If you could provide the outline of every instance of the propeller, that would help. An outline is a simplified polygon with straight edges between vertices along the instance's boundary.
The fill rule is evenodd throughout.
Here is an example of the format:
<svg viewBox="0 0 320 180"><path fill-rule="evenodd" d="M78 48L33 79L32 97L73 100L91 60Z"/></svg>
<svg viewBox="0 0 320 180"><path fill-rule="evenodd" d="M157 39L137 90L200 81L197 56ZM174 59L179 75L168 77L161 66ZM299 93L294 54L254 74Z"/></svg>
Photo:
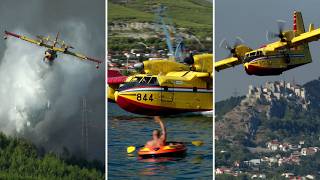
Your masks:
<svg viewBox="0 0 320 180"><path fill-rule="evenodd" d="M278 39L276 38L280 39L281 42L288 42L286 38L286 36L284 32L284 28L286 23L286 21L282 20L277 20L278 32L278 33L271 32L267 31L266 35L267 41L270 41L272 39ZM288 53L289 49L289 44L288 47L287 45L282 53L284 54L285 61L287 64L290 63L290 57Z"/></svg>
<svg viewBox="0 0 320 180"><path fill-rule="evenodd" d="M41 35L39 35L35 36L39 39L42 39L42 41L45 37Z"/></svg>
<svg viewBox="0 0 320 180"><path fill-rule="evenodd" d="M233 46L230 46L230 45L225 38L220 42L219 47L222 48L223 48L229 51L230 53L228 57L237 57L236 49L239 45L244 44L244 40L242 38L238 37L237 36L234 42Z"/></svg>
<svg viewBox="0 0 320 180"><path fill-rule="evenodd" d="M267 31L266 35L267 41L269 41L273 39L279 38L282 41L280 42L284 42L286 41L285 37L286 38L284 33L284 29L286 22L287 21L281 20L277 20L278 31L277 33L273 32L271 32Z"/></svg>
<svg viewBox="0 0 320 180"><path fill-rule="evenodd" d="M183 62L189 65L195 64L194 63L193 53L190 53L188 57L185 57L183 61L185 61Z"/></svg>
<svg viewBox="0 0 320 180"><path fill-rule="evenodd" d="M51 42L52 40L51 41L50 36L44 37L46 36L39 35L35 36L42 42Z"/></svg>
<svg viewBox="0 0 320 180"><path fill-rule="evenodd" d="M61 46L63 48L70 49L74 49L74 47L70 45L65 43L65 41L59 39L55 39L55 40L50 39L50 36L46 36L48 37L41 35L37 35L36 37L41 40L44 41L57 44Z"/></svg>

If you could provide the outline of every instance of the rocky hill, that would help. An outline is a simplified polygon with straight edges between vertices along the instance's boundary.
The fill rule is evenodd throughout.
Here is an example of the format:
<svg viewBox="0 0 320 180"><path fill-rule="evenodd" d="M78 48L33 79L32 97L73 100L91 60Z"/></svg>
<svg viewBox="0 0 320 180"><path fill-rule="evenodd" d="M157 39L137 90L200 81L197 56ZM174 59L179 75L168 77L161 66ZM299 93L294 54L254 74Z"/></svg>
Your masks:
<svg viewBox="0 0 320 180"><path fill-rule="evenodd" d="M307 83L303 85L299 85L291 82L268 82L259 87L250 86L247 95L232 106L234 107L222 113L217 112L218 115L216 119L216 138L229 140L229 141L247 146L255 146L262 145L267 141L273 139L288 139L300 136L306 136L317 133L320 133L320 97L319 93L320 87L320 78L318 79ZM234 98L216 104L216 106L223 106L230 104L230 101L234 102ZM222 111L225 109L217 109L218 111Z"/></svg>

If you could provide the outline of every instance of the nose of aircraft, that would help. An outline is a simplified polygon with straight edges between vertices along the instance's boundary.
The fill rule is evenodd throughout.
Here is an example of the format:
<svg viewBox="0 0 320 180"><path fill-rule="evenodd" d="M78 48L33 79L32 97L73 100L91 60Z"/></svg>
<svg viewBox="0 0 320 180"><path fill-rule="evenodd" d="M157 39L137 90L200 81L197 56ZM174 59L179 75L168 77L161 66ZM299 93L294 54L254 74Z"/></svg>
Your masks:
<svg viewBox="0 0 320 180"><path fill-rule="evenodd" d="M245 70L246 69L248 69L248 63L244 63Z"/></svg>
<svg viewBox="0 0 320 180"><path fill-rule="evenodd" d="M252 69L249 69L249 63L244 63L244 68L246 72L248 75L252 75L253 74Z"/></svg>
<svg viewBox="0 0 320 180"><path fill-rule="evenodd" d="M119 92L117 91L115 91L114 95L114 99L117 103L117 100Z"/></svg>

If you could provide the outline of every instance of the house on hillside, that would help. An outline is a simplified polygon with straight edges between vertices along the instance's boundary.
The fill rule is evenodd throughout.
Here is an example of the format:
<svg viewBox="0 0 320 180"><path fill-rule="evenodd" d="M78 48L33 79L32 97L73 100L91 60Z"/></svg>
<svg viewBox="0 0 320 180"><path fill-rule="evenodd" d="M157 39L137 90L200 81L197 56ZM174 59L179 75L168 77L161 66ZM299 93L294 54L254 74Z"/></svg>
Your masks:
<svg viewBox="0 0 320 180"><path fill-rule="evenodd" d="M302 148L301 151L301 155L306 156L314 155L317 151L318 153L319 148L317 147L310 147L306 148Z"/></svg>
<svg viewBox="0 0 320 180"><path fill-rule="evenodd" d="M231 174L232 172L233 171L229 168L221 167L222 168L217 168L216 167L215 174Z"/></svg>
<svg viewBox="0 0 320 180"><path fill-rule="evenodd" d="M273 140L266 143L267 148L273 151L275 151L279 150L279 146L282 144L280 142L276 140Z"/></svg>

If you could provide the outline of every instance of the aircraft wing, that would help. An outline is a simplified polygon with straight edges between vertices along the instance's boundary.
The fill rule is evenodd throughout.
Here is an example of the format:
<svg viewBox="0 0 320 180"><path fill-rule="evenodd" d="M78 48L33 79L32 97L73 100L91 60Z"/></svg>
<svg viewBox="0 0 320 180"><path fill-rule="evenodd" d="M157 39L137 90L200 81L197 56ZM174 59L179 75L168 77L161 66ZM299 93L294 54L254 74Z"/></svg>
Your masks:
<svg viewBox="0 0 320 180"><path fill-rule="evenodd" d="M27 42L35 44L39 46L43 46L48 48L52 48L52 46L44 43L38 40L33 39L25 36L16 34L8 31L5 31L5 35L8 36L10 36L18 38Z"/></svg>
<svg viewBox="0 0 320 180"><path fill-rule="evenodd" d="M296 37L291 40L292 46L298 46L302 44L307 43L314 41L316 41L320 39L320 28L318 28L318 29L303 33Z"/></svg>
<svg viewBox="0 0 320 180"><path fill-rule="evenodd" d="M211 77L211 73L205 72L196 72L196 76L199 78L210 78Z"/></svg>
<svg viewBox="0 0 320 180"><path fill-rule="evenodd" d="M76 57L82 60L86 60L94 62L99 64L103 62L104 61L100 60L86 56L79 53L73 52L66 50L68 51L63 51L65 50L61 48L57 48L57 51L59 51L65 54L68 54Z"/></svg>
<svg viewBox="0 0 320 180"><path fill-rule="evenodd" d="M298 36L293 38L290 42L283 42L277 41L279 42L272 43L272 47L275 49L281 49L289 47L296 47L300 45L314 41L316 41L320 39L320 28L319 28L315 30L311 30L307 32L303 33Z"/></svg>
<svg viewBox="0 0 320 180"><path fill-rule="evenodd" d="M242 64L242 61L239 59L235 57L229 57L231 58L227 58L223 60L216 62L215 63L215 70L218 71L232 67L236 66L237 65Z"/></svg>

